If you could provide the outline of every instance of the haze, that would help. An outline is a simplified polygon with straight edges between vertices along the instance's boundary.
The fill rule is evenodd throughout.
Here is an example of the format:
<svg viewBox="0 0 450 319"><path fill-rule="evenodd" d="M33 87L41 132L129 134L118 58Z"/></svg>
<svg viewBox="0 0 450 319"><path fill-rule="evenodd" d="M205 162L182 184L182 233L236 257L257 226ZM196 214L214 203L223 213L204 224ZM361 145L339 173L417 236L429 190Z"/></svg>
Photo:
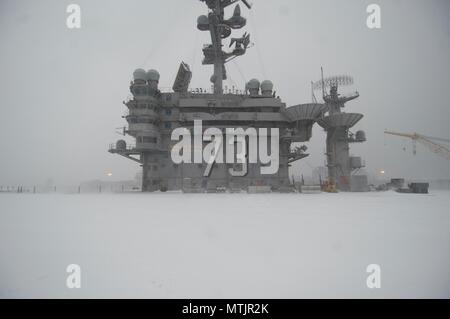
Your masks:
<svg viewBox="0 0 450 319"><path fill-rule="evenodd" d="M92 179L131 180L141 168L135 163L107 152L109 144L121 138L116 129L125 125L124 115L126 108L122 103L129 94L129 83L133 70L139 67L158 70L161 75L160 87L167 88L172 86L179 63L184 61L190 64L193 74L192 88L209 88L212 68L201 64L203 44L210 43L209 34L196 29L196 18L206 12L206 6L198 0L179 0L167 1L145 0L50 1L0 0L0 90L1 94L0 141L0 185L30 185L44 182L50 178L60 184L73 184ZM417 157L412 155L410 141L383 135L385 129L403 132L416 132L450 139L450 20L450 3L446 0L373 0L369 1L353 0L340 1L326 0L253 0L254 7L250 12L242 5L242 14L249 19L246 29L251 33L255 46L244 56L227 65L229 77L226 85L244 87L245 82L253 78L273 80L276 91L288 106L311 102L310 81L320 79L320 66L324 67L325 75L348 74L355 78L355 85L345 90L358 90L362 97L348 104L345 111L363 113L365 117L356 128L366 130L368 143L353 146L352 152L365 158L368 172L373 175L384 169L387 176L417 179L450 178L450 163L419 145ZM312 167L324 165L325 136L321 127L315 126L313 139L308 144L310 157L293 167L293 174L310 174ZM71 3L80 4L82 12L82 29L72 31L66 27L66 7ZM371 3L378 3L382 10L382 29L371 30L366 27L366 7ZM245 30L237 30L234 35L240 37Z"/></svg>

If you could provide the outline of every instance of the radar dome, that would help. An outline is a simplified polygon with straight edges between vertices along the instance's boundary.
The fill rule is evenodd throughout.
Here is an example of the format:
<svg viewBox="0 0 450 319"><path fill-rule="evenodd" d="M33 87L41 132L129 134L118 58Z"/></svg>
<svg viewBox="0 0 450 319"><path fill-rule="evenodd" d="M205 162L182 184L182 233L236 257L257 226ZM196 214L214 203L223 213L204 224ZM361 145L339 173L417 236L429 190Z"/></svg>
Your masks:
<svg viewBox="0 0 450 319"><path fill-rule="evenodd" d="M365 143L366 139L366 135L365 131L359 130L361 131L357 131L356 133L356 137L355 135L357 141L364 141Z"/></svg>
<svg viewBox="0 0 450 319"><path fill-rule="evenodd" d="M210 30L209 29L209 19L206 15L202 15L198 17L197 22L197 26L199 30L204 31Z"/></svg>
<svg viewBox="0 0 450 319"><path fill-rule="evenodd" d="M248 90L250 94L250 96L255 97L259 95L260 84L259 80L255 79L251 79L246 85L246 90Z"/></svg>
<svg viewBox="0 0 450 319"><path fill-rule="evenodd" d="M147 81L154 81L158 82L160 78L160 75L158 71L152 69L147 72L146 77Z"/></svg>
<svg viewBox="0 0 450 319"><path fill-rule="evenodd" d="M126 141L122 140L118 140L116 144L116 149L119 150L126 150L127 145Z"/></svg>
<svg viewBox="0 0 450 319"><path fill-rule="evenodd" d="M134 81L135 80L141 80L146 81L146 76L147 78L146 71L142 69L136 69L133 74Z"/></svg>
<svg viewBox="0 0 450 319"><path fill-rule="evenodd" d="M261 90L264 94L264 92L270 92L268 91L272 92L274 86L272 82L268 80L266 80L261 83Z"/></svg>
<svg viewBox="0 0 450 319"><path fill-rule="evenodd" d="M259 80L255 79L250 80L247 84L247 88L250 90L255 89L259 90L260 86L260 84Z"/></svg>

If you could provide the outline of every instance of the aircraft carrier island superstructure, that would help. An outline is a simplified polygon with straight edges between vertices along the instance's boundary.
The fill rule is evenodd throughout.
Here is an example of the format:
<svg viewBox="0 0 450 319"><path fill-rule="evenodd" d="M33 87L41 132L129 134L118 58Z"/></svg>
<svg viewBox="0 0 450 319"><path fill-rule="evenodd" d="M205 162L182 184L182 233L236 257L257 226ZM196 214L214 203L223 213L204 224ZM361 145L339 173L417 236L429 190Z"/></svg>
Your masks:
<svg viewBox="0 0 450 319"><path fill-rule="evenodd" d="M238 192L242 190L259 189L282 192L289 192L294 190L289 174L290 164L307 157L305 145L297 144L309 141L312 135L312 126L323 117L330 107L326 104L316 103L298 105L287 108L280 98L275 95L273 82L266 80L261 82L255 79L249 81L244 91L224 90L223 82L227 77L225 64L233 59L246 53L250 43L250 35L246 33L240 38L231 38L231 52L224 52L222 41L230 37L233 29L242 29L246 24L246 19L242 17L240 5L236 4L233 15L229 19L225 19L225 8L240 1L239 0L200 0L208 6L209 14L198 17L197 26L200 31L208 31L211 35L211 43L204 46L203 51L204 55L203 64L214 66L214 72L211 78L212 88L210 92L189 89L192 73L187 63L181 63L171 92L163 92L158 88L160 75L157 71L138 69L134 72L130 88L133 97L124 103L129 111L125 117L128 123L124 133L136 139L136 145L129 145L122 139L110 147L110 152L120 155L139 163L143 167L142 188L143 192L178 190L189 192L210 192L227 191ZM172 147L178 142L171 139L172 133L176 128L186 128L194 135L194 125L201 120L203 130L213 127L222 130L224 134L227 128L257 129L262 128L274 128L279 128L279 170L274 174L265 175L261 173L261 167L265 166L259 160L255 163L248 163L245 173L240 176L230 174L230 170L240 171L243 164L214 163L210 169L210 173L204 175L209 163L174 163L171 158ZM245 0L240 0L249 10L250 6ZM271 138L265 137L270 145Z"/></svg>

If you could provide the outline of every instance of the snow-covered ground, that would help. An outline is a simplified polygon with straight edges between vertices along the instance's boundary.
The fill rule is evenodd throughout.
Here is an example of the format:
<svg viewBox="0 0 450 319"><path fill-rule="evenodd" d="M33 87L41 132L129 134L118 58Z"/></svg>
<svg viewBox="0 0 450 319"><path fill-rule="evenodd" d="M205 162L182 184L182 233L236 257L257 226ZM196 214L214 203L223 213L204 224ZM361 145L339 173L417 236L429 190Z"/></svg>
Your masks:
<svg viewBox="0 0 450 319"><path fill-rule="evenodd" d="M92 195L0 194L0 297L46 297L77 298L84 297L193 298L282 298L349 297L353 298L450 297L450 192L436 191L428 195L387 193L302 195L298 194L235 195L223 194L200 195L166 194L100 194ZM77 263L81 268L82 289L67 289L66 284L66 266ZM369 290L366 285L366 266L378 263L381 267L381 289Z"/></svg>

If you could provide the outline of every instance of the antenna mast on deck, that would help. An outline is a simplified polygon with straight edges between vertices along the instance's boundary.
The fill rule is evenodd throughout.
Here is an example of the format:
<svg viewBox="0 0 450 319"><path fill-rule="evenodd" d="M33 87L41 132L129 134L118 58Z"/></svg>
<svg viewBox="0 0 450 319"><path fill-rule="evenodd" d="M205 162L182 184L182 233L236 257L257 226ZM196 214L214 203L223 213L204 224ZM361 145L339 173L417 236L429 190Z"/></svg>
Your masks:
<svg viewBox="0 0 450 319"><path fill-rule="evenodd" d="M212 43L204 46L203 50L204 56L203 65L214 65L214 73L210 80L214 86L214 94L223 94L223 80L227 79L225 63L237 57L245 54L250 42L250 34L245 33L241 38L231 38L230 48L234 45L233 52L225 52L222 50L223 46L222 41L230 36L233 29L242 29L246 24L246 19L241 16L240 4L236 4L232 18L224 19L224 9L229 6L237 2L242 1L246 7L250 9L251 5L245 0L200 0L206 4L210 10L209 14L200 16L197 21L197 26L200 31L210 31Z"/></svg>

